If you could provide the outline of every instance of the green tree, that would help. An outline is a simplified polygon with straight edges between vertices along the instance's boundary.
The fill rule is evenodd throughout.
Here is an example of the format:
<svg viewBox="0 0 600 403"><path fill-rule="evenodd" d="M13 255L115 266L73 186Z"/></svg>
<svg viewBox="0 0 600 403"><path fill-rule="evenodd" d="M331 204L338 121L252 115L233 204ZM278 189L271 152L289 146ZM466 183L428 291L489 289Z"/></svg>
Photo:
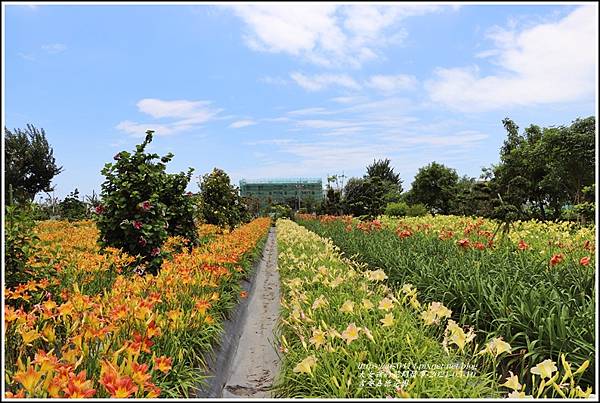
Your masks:
<svg viewBox="0 0 600 403"><path fill-rule="evenodd" d="M342 202L341 197L341 191L335 189L328 184L325 198L322 202L318 212L321 214L334 215L338 215L342 214L343 210Z"/></svg>
<svg viewBox="0 0 600 403"><path fill-rule="evenodd" d="M53 154L53 150L48 143L44 129L38 130L34 125L28 124L25 130L19 129L10 130L5 127L5 178L6 182L5 193L6 200L10 203L9 191L12 187L14 201L21 202L33 201L36 194L42 191L52 191L51 180L62 171L62 167L57 166Z"/></svg>
<svg viewBox="0 0 600 403"><path fill-rule="evenodd" d="M166 206L167 233L171 236L181 236L187 239L191 245L197 245L199 242L198 234L194 218L196 214L197 203L194 199L194 195L190 192L185 191L191 179L193 169L189 168L187 172L181 172L177 174L167 174L164 179L163 184L163 188L160 194L159 201Z"/></svg>
<svg viewBox="0 0 600 403"><path fill-rule="evenodd" d="M414 179L409 196L409 200L411 204L420 203L424 204L432 214L440 213L443 214L449 214L452 202L455 196L455 192L459 177L455 170L447 167L434 161L425 167L420 168Z"/></svg>
<svg viewBox="0 0 600 403"><path fill-rule="evenodd" d="M366 177L362 178L351 178L347 183L344 190L344 209L345 213L364 218L372 219L383 213L386 206L385 196L386 190L384 185L379 177Z"/></svg>
<svg viewBox="0 0 600 403"><path fill-rule="evenodd" d="M545 221L550 211L553 219L559 219L564 205L578 204L582 198L582 189L594 183L595 125L595 117L590 117L583 119L577 119L569 126L542 128L532 124L520 135L517 126L510 118L503 119L503 123L507 131L507 137L500 151L500 163L493 167L492 187L501 195L505 206L511 205L513 211L518 211L519 216L539 217Z"/></svg>
<svg viewBox="0 0 600 403"><path fill-rule="evenodd" d="M400 201L400 196L403 190L402 187L402 183L399 173L395 173L393 168L390 166L391 160L387 159L375 160L367 168L367 172L366 176L369 178L374 178L376 177L380 179L382 184L385 189L385 196L384 196L386 203L391 203Z"/></svg>
<svg viewBox="0 0 600 403"><path fill-rule="evenodd" d="M241 202L238 189L231 184L229 176L222 169L214 168L212 172L204 175L199 183L201 191L201 208L204 219L207 223L217 225L221 227L227 227L232 228L241 222L241 217L240 206Z"/></svg>
<svg viewBox="0 0 600 403"><path fill-rule="evenodd" d="M71 220L80 220L85 218L88 210L88 205L84 202L79 199L79 192L77 188L75 190L65 197L65 199L59 203L59 209L61 218Z"/></svg>

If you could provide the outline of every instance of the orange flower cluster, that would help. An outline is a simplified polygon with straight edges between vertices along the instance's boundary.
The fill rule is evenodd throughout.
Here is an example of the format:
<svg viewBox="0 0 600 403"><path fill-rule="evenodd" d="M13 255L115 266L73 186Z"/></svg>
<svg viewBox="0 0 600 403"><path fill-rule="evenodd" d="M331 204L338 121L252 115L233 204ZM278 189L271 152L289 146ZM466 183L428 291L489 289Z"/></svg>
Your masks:
<svg viewBox="0 0 600 403"><path fill-rule="evenodd" d="M6 372L8 381L6 397L115 397L155 398L161 395L161 382L166 382L172 367L185 365L185 352L198 347L181 344L180 334L209 334L216 338L220 329L215 324L224 314L225 307L221 300L226 295L226 301L237 300L245 256L254 249L270 228L270 219L262 217L227 234L216 236L212 242L174 255L171 260L166 260L157 276L120 275L115 273L132 261L130 257L113 250L101 256L94 241L97 234L92 223L42 223L38 229L48 254L54 256L56 264L69 273L59 272L60 278L27 283L5 293L8 303L5 308ZM105 267L98 269L80 259L89 259ZM98 284L102 281L101 292L91 292ZM101 273L114 269L112 278ZM212 347L208 342L200 348L208 350ZM53 287L53 293L45 292L47 287ZM60 234L50 234L60 229Z"/></svg>
<svg viewBox="0 0 600 403"><path fill-rule="evenodd" d="M357 228L364 232L370 232L374 231L381 230L382 226L382 223L378 220L372 220L374 221L369 221L361 222L357 224Z"/></svg>

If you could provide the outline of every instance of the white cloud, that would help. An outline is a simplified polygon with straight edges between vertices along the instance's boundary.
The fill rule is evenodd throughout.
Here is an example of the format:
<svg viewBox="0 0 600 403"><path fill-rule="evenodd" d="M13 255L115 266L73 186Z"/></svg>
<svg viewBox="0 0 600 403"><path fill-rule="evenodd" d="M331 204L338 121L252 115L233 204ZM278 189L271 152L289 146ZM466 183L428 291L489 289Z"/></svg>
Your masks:
<svg viewBox="0 0 600 403"><path fill-rule="evenodd" d="M328 67L350 66L359 67L365 62L379 57L381 48L402 41L406 35L405 30L399 25L402 20L409 17L438 11L446 7L434 5L412 4L374 5L341 5L326 3L305 3L303 4L258 4L229 6L245 23L247 28L244 39L248 47L257 51L276 53L285 53L308 61L312 63Z"/></svg>
<svg viewBox="0 0 600 403"><path fill-rule="evenodd" d="M319 74L311 76L308 76L298 72L290 73L290 77L300 86L309 91L317 91L325 89L332 86L337 86L349 89L353 89L355 90L360 88L360 86L353 78L346 74Z"/></svg>
<svg viewBox="0 0 600 403"><path fill-rule="evenodd" d="M150 116L155 119L168 119L172 122L166 122L140 123L127 120L119 123L116 128L129 134L136 136L143 137L146 130L155 130L157 135L169 135L199 127L203 123L212 120L222 109L216 109L211 107L211 102L207 101L199 101L177 100L168 101L151 98L147 98L139 101L136 105L139 111Z"/></svg>
<svg viewBox="0 0 600 403"><path fill-rule="evenodd" d="M287 80L281 77L273 76L264 76L260 78L259 77L259 82L265 83L265 84L282 86L288 84Z"/></svg>
<svg viewBox="0 0 600 403"><path fill-rule="evenodd" d="M362 96L339 96L341 97L337 97L331 98L331 100L337 103L344 104L350 104L362 101L364 101L366 98Z"/></svg>
<svg viewBox="0 0 600 403"><path fill-rule="evenodd" d="M311 119L306 120L302 120L297 122L298 126L305 127L315 129L335 129L347 127L353 125L352 122L337 120L312 119Z"/></svg>
<svg viewBox="0 0 600 403"><path fill-rule="evenodd" d="M50 44L42 45L41 48L44 51L49 54L57 54L66 51L67 47L65 44L59 43L53 43L55 44Z"/></svg>
<svg viewBox="0 0 600 403"><path fill-rule="evenodd" d="M365 85L376 90L388 95L394 93L413 89L416 87L417 81L415 77L411 75L399 74L397 75L375 75L370 77L367 81Z"/></svg>
<svg viewBox="0 0 600 403"><path fill-rule="evenodd" d="M240 120L234 122L229 125L229 128L234 128L236 129L251 126L257 124L257 122L252 120Z"/></svg>
<svg viewBox="0 0 600 403"><path fill-rule="evenodd" d="M36 59L34 55L29 53L24 53L20 52L19 51L18 56L26 60L31 61L35 61Z"/></svg>
<svg viewBox="0 0 600 403"><path fill-rule="evenodd" d="M435 71L435 78L426 83L426 87L432 100L461 111L479 111L529 105L535 105L576 101L593 95L597 84L595 80L598 40L598 7L592 4L579 7L561 20L551 23L543 23L517 31L514 27L507 29L496 27L488 32L488 37L495 43L495 48L479 53L478 57L489 58L497 67L498 73L487 75L482 75L478 66L451 68L440 68Z"/></svg>
<svg viewBox="0 0 600 403"><path fill-rule="evenodd" d="M286 113L289 115L301 116L304 115L314 115L331 114L332 112L322 107L308 107L310 108L306 108L290 111Z"/></svg>

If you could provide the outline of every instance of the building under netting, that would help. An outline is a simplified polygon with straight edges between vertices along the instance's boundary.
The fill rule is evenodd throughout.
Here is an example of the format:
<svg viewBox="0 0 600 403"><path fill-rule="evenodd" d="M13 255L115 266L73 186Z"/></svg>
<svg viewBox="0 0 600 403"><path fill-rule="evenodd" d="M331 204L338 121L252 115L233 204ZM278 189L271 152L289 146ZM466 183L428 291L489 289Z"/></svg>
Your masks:
<svg viewBox="0 0 600 403"><path fill-rule="evenodd" d="M257 198L262 206L280 204L286 204L298 209L304 206L308 203L314 203L323 199L322 178L280 178L278 179L240 180L240 192L241 196L248 196Z"/></svg>

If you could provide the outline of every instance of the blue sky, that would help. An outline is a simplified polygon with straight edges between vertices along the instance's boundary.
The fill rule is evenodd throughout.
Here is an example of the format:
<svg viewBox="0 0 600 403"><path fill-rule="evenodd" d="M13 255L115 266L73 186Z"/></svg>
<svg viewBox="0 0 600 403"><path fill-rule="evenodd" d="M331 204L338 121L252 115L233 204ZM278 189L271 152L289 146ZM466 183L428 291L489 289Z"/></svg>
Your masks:
<svg viewBox="0 0 600 403"><path fill-rule="evenodd" d="M320 177L344 172L346 176L363 176L367 164L378 158L389 158L407 188L419 168L435 160L456 169L460 175L478 176L482 168L498 161L498 149L506 136L500 120L510 116L522 128L533 123L543 126L569 124L574 118L595 115L598 28L597 5L499 5L381 4L345 5L333 3L217 5L42 5L33 7L4 4L5 127L23 127L28 123L44 128L63 172L55 178L56 196L62 197L77 187L84 195L99 191L103 178L99 171L118 151L131 149L142 140L145 129L157 130L151 150L176 154L168 169L173 173L194 166L196 177L189 190L197 190L197 176L217 167L227 170L236 185L240 178L289 177L303 176Z"/></svg>

